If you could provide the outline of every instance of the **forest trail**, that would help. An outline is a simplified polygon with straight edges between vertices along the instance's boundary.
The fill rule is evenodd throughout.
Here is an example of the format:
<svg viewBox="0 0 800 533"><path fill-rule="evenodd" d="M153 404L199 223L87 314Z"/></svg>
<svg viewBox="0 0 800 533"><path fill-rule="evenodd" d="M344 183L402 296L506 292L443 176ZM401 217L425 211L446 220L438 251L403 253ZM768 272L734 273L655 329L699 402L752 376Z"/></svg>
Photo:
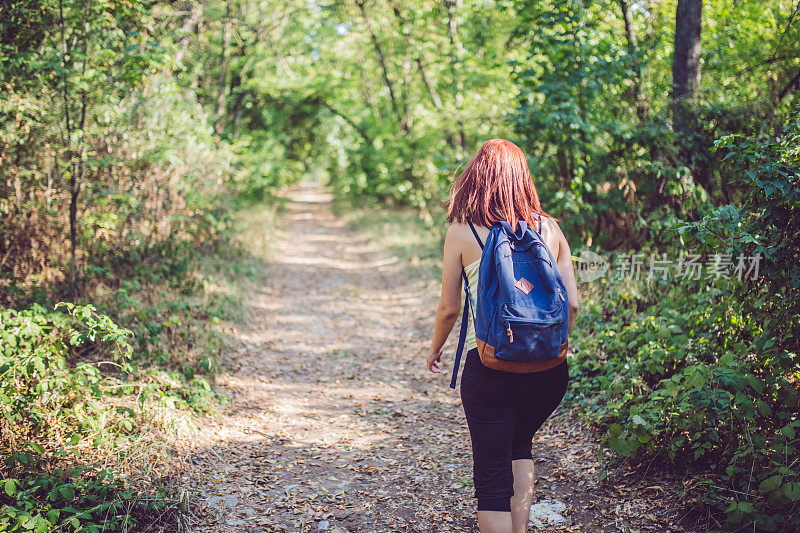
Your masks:
<svg viewBox="0 0 800 533"><path fill-rule="evenodd" d="M401 259L386 254L381 245L354 231L333 216L329 195L319 188L300 187L287 192L289 200L267 262L268 284L248 296L246 321L229 329L233 347L228 363L229 372L219 377L217 385L230 400L223 413L203 429L184 473L184 482L192 488L197 531L329 531L400 532L475 531L470 444L458 393L448 387L456 330L445 349L445 372L437 377L427 372L423 362L437 297L429 280L416 279ZM547 531L669 531L672 518L654 509L668 500L662 487L638 483L616 487L598 484L596 447L589 432L573 417L558 411L537 435L533 450L537 467L536 500L555 498L567 504L564 523Z"/></svg>

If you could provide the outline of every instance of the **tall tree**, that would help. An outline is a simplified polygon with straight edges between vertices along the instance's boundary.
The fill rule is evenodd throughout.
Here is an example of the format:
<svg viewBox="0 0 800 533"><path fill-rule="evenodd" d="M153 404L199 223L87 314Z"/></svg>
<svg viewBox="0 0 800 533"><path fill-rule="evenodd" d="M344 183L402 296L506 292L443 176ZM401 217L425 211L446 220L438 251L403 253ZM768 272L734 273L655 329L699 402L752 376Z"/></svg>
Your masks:
<svg viewBox="0 0 800 533"><path fill-rule="evenodd" d="M366 11L364 0L356 0L356 4L360 10L364 23L372 41L381 69L385 85L388 91L393 112L399 123L402 131L406 132L407 125L404 121L398 105L398 100L394 85L390 78L386 58L370 19Z"/></svg>
<svg viewBox="0 0 800 533"><path fill-rule="evenodd" d="M688 119L686 106L689 101L696 99L700 81L701 29L702 0L678 0L676 12L676 19L672 73L673 79L672 92L673 114L673 127L675 131L682 131L686 129Z"/></svg>
<svg viewBox="0 0 800 533"><path fill-rule="evenodd" d="M623 17L625 32L631 64L635 77L633 81L633 94L637 115L641 121L646 118L649 112L647 103L644 97L642 86L642 74L636 33L633 26L633 20L628 0L619 0L620 7Z"/></svg>
<svg viewBox="0 0 800 533"><path fill-rule="evenodd" d="M462 45L458 35L458 23L460 19L460 13L463 8L463 0L445 0L445 5L447 9L448 23L448 35L450 43L450 66L452 81L454 88L455 105L456 109L455 116L458 127L458 133L462 150L467 150L467 145L466 136L461 111L463 103L463 74L459 72L458 66L461 62L462 54Z"/></svg>
<svg viewBox="0 0 800 533"><path fill-rule="evenodd" d="M219 135L223 134L225 123L225 116L227 108L227 103L228 87L227 80L230 58L232 31L232 18L230 6L231 2L225 2L226 10L225 19L223 23L221 62L218 81L218 88L216 106L215 132Z"/></svg>

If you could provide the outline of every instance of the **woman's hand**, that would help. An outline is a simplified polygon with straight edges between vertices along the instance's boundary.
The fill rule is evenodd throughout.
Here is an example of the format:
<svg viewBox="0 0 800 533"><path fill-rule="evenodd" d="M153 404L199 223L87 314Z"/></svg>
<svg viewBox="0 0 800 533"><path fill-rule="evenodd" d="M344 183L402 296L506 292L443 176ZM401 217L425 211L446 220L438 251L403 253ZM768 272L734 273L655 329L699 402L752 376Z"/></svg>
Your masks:
<svg viewBox="0 0 800 533"><path fill-rule="evenodd" d="M434 373L441 373L440 367L441 359L442 355L441 350L435 351L430 347L426 356L426 360L427 366L430 371Z"/></svg>

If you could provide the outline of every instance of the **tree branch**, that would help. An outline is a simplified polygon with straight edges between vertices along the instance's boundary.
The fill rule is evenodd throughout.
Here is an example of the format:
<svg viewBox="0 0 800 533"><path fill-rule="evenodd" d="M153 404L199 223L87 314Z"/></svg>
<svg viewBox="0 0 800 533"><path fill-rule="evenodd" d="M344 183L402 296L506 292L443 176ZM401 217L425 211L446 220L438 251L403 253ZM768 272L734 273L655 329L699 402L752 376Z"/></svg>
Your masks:
<svg viewBox="0 0 800 533"><path fill-rule="evenodd" d="M358 133L368 144L372 145L372 140L371 138L363 127L354 121L348 116L335 108L329 103L323 99L319 99L319 104L323 107L327 109L333 114L340 117Z"/></svg>
<svg viewBox="0 0 800 533"><path fill-rule="evenodd" d="M356 0L356 4L359 8L361 12L367 29L370 36L381 66L383 78L389 94L393 111L398 121L402 122L402 118L398 106L393 85L388 74L388 69L382 49L376 35L373 30L369 19L366 12L363 0Z"/></svg>
<svg viewBox="0 0 800 533"><path fill-rule="evenodd" d="M800 82L800 70L781 91L777 94L778 101L782 100L789 92L793 86L797 86Z"/></svg>

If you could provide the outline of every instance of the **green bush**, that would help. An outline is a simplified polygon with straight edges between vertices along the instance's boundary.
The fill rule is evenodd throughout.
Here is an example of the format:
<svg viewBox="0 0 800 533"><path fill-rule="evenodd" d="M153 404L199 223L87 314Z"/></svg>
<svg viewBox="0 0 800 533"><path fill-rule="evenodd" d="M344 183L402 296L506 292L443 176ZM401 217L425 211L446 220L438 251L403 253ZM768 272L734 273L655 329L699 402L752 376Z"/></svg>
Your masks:
<svg viewBox="0 0 800 533"><path fill-rule="evenodd" d="M615 453L616 460L659 458L697 477L691 494L723 516L726 529L786 530L800 528L800 418L798 343L800 336L800 252L796 243L800 220L799 151L800 121L794 122L775 141L725 137L717 146L728 151L725 160L738 162L744 201L740 207L728 205L710 209L698 223L677 223L677 232L703 254L729 254L735 266L737 257L762 255L759 276L695 280L602 283L583 306L587 310L579 327L581 342L573 368L573 394L588 418L608 430L603 442Z"/></svg>
<svg viewBox="0 0 800 533"><path fill-rule="evenodd" d="M176 401L199 402L197 391L207 391L210 387L199 378L195 386L180 386L178 380L159 379L159 375L139 374L133 364L132 332L119 326L92 306L61 303L52 311L36 305L27 310L0 309L0 409L2 413L0 447L5 457L0 492L0 529L7 531L25 530L48 531L54 527L88 531L115 530L135 523L134 513L144 506L165 506L166 498L154 496L148 498L121 482L108 467L100 467L112 453L124 454L136 439L144 403L156 396L164 403L176 408ZM144 378L137 384L135 377Z"/></svg>
<svg viewBox="0 0 800 533"><path fill-rule="evenodd" d="M114 324L107 316L98 314L93 306L76 306L70 303L60 303L55 309L66 309L68 315L57 311L49 311L38 305L24 311L0 310L0 406L13 441L66 432L58 436L68 440L107 430L98 424L101 407L97 402L104 396L103 379L103 367L111 367L120 372L130 371L128 364L132 354L129 331ZM124 417L120 423L129 428L131 421Z"/></svg>
<svg viewBox="0 0 800 533"><path fill-rule="evenodd" d="M723 513L730 524L749 523L766 530L775 530L781 522L800 524L796 503L800 498L798 467L793 460L800 451L800 421L797 417L796 355L781 348L760 330L762 325L743 314L743 306L731 297L733 290L713 286L695 294L690 283L677 283L669 289L656 286L644 287L633 303L646 303L645 309L615 307L613 319L590 304L585 322L597 321L594 328L581 327L581 344L572 368L574 396L589 419L608 429L604 441L619 459L658 457L699 476L694 494ZM627 294L616 284L608 284L604 294Z"/></svg>
<svg viewBox="0 0 800 533"><path fill-rule="evenodd" d="M21 479L5 477L0 495L0 531L25 531L44 532L54 530L99 532L127 530L140 522L136 515L142 515L148 511L163 510L167 503L165 499L147 499L133 489L127 489L104 469L88 479L84 474L86 468L78 466L65 470L58 469L53 472L32 471ZM17 455L12 460L28 464L29 456Z"/></svg>

